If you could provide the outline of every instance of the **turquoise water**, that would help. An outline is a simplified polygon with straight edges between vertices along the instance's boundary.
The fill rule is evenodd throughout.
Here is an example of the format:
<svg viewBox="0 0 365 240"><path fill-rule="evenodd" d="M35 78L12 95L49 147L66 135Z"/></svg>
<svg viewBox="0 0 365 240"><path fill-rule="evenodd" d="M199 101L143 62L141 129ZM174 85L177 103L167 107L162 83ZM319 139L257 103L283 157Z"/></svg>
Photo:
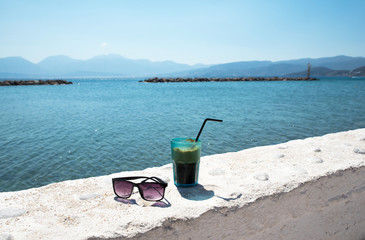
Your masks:
<svg viewBox="0 0 365 240"><path fill-rule="evenodd" d="M256 146L275 144L290 140L365 127L365 78L354 79L329 78L311 82L232 82L174 83L140 83L136 80L108 79L71 79L74 85L56 86L17 86L0 88L0 191L11 191L30 188L64 180L103 175L122 171L137 170L170 163L170 141L173 137L196 136L204 119L208 117L212 118L223 119L224 123L208 122L200 138L202 142L202 155L237 151Z"/></svg>

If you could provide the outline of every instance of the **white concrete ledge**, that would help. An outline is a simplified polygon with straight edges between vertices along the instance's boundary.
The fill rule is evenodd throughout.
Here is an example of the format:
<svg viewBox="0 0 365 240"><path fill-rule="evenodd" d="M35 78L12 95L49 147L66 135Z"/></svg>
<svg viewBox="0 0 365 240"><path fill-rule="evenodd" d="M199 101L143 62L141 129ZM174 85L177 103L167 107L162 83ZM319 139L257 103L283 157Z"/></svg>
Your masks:
<svg viewBox="0 0 365 240"><path fill-rule="evenodd" d="M199 181L201 185L193 188L175 188L172 179L172 168L171 164L156 168L150 168L143 171L127 172L100 177L61 182L38 188L15 192L0 193L0 239L197 239L365 239L365 128L352 131L330 134L324 136L292 141L277 145L253 148L238 152L203 157L201 161ZM170 181L164 201L156 203L147 202L141 199L138 192L134 193L128 202L114 198L111 182L112 177L133 175L157 176Z"/></svg>

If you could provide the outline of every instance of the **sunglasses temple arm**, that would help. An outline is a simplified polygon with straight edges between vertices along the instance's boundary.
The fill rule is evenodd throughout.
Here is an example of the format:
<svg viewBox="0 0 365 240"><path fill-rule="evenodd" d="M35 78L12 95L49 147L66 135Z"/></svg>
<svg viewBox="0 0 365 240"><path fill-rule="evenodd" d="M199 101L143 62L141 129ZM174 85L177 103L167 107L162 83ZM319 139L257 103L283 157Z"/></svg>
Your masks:
<svg viewBox="0 0 365 240"><path fill-rule="evenodd" d="M167 184L167 183L159 178L157 177L152 177L149 179L156 180L160 183L168 185Z"/></svg>

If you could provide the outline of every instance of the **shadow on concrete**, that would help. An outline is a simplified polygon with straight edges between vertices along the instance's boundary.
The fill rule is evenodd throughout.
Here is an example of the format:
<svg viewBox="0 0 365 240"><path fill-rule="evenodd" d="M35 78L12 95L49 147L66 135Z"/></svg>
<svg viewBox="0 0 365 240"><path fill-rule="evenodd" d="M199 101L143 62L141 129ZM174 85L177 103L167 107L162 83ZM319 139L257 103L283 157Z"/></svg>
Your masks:
<svg viewBox="0 0 365 240"><path fill-rule="evenodd" d="M166 208L171 207L171 203L165 198L161 199L163 200L158 201L151 205L151 206L155 207Z"/></svg>
<svg viewBox="0 0 365 240"><path fill-rule="evenodd" d="M126 204L134 205L138 205L136 201L133 199L128 199L120 198L116 196L114 198L115 201L120 202Z"/></svg>
<svg viewBox="0 0 365 240"><path fill-rule="evenodd" d="M229 202L229 201L233 201L238 199L243 195L241 194L240 194L235 197L228 198L219 196L217 195L216 197Z"/></svg>
<svg viewBox="0 0 365 240"><path fill-rule="evenodd" d="M152 207L166 208L171 207L171 203L165 198L162 199L162 200L154 202L148 202L152 204L148 205ZM116 196L114 198L115 201L125 204L132 205L139 205L136 201L135 199L126 199L120 198Z"/></svg>
<svg viewBox="0 0 365 240"><path fill-rule="evenodd" d="M214 191L210 190L206 190L202 185L199 184L193 187L177 187L177 188L179 192L182 197L187 199L197 201L201 201L209 199L213 197L214 195Z"/></svg>

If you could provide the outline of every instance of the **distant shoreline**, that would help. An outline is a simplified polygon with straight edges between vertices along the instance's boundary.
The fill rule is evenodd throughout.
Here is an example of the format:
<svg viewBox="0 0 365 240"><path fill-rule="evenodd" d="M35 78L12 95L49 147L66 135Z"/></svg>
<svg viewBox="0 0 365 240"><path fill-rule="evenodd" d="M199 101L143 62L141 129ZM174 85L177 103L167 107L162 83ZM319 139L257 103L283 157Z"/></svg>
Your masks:
<svg viewBox="0 0 365 240"><path fill-rule="evenodd" d="M287 77L250 77L228 78L162 78L154 77L156 78L152 78L144 80L138 81L141 82L153 83L172 82L224 82L245 81L315 81L320 79L314 78L309 78L299 77L295 78Z"/></svg>
<svg viewBox="0 0 365 240"><path fill-rule="evenodd" d="M4 81L0 81L0 86L16 86L33 85L61 85L72 84L74 83L64 80L6 80Z"/></svg>

